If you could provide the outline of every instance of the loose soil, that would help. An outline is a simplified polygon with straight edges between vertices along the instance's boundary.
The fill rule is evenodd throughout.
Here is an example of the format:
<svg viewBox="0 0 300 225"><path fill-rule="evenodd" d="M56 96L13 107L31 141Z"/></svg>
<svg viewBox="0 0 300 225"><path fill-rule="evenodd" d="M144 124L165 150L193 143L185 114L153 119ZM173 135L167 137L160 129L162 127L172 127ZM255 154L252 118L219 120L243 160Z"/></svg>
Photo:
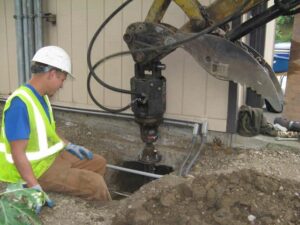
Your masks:
<svg viewBox="0 0 300 225"><path fill-rule="evenodd" d="M54 209L44 209L41 215L42 221L46 224L84 224L119 225L225 225L233 224L240 225L248 224L255 225L287 224L292 225L300 224L300 159L299 154L284 150L275 150L265 149L261 150L241 149L234 149L229 152L219 147L217 151L212 145L207 145L199 161L189 177L183 178L171 174L145 185L128 198L121 200L115 200L107 204L92 202L87 202L77 198L51 193L50 194L57 204Z"/></svg>
<svg viewBox="0 0 300 225"><path fill-rule="evenodd" d="M165 176L159 180L155 180L143 186L129 197L119 200L114 200L108 203L90 202L78 198L55 193L48 193L57 205L52 209L44 207L41 213L40 217L44 225L62 224L67 225L75 224L94 225L208 225L270 225L274 224L293 225L300 225L300 150L282 147L259 149L226 148L219 140L206 145L201 154L199 159L188 177L184 178L176 175L176 171L172 174ZM90 126L68 121L59 120L57 124L68 139L78 144L82 144L96 152L105 156L110 164L117 164L121 161L120 152L115 153L109 148L122 149L122 143L129 148L137 146L141 143L135 144L139 137L134 137L137 133L131 134L126 132L122 134L114 132L114 124L109 131L102 128L95 129ZM184 137L181 146L183 152L187 152L188 137ZM108 183L112 182L113 173L109 172L106 177ZM177 143L174 149L179 148ZM114 184L110 184L111 190ZM129 133L131 128L127 127ZM163 141L158 144L163 145Z"/></svg>

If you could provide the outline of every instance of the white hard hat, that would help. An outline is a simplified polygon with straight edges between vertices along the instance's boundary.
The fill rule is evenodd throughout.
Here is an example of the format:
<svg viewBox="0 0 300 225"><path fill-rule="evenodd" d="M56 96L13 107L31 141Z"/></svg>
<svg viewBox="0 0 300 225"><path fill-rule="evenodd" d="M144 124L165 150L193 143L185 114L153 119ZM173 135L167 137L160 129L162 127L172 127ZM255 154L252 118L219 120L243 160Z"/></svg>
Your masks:
<svg viewBox="0 0 300 225"><path fill-rule="evenodd" d="M71 61L69 56L65 50L59 47L55 46L47 46L39 49L35 54L32 59L32 62L37 62L52 66L56 68L60 69L65 72L72 76L71 71Z"/></svg>

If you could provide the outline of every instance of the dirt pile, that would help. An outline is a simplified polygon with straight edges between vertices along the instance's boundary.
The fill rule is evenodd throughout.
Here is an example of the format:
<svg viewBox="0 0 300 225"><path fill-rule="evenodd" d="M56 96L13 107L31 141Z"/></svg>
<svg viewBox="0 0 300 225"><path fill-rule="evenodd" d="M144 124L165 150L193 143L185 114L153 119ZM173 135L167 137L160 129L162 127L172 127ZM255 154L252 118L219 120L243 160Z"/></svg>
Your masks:
<svg viewBox="0 0 300 225"><path fill-rule="evenodd" d="M111 225L164 225L168 224L177 225L227 225L231 224L242 225L254 224L259 225L282 224L299 224L300 218L300 184L294 181L281 179L259 173L253 170L244 169L237 172L233 172L228 174L214 174L203 176L198 176L194 178L182 179L170 176L143 187L131 197L120 202L121 204Z"/></svg>

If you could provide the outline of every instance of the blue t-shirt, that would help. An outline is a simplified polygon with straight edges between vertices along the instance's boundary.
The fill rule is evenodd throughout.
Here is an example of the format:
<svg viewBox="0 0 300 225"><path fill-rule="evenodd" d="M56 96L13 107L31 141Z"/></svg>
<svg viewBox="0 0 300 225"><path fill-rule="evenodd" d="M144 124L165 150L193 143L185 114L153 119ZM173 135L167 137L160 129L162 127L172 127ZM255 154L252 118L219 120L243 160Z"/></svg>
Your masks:
<svg viewBox="0 0 300 225"><path fill-rule="evenodd" d="M8 141L24 140L29 139L30 132L29 117L26 105L19 97L14 97L11 102L10 108L6 110L5 115L5 131ZM48 106L44 99L34 88L34 87L29 84L24 85L31 89L40 102L44 109L48 117L48 118L50 122L50 118Z"/></svg>

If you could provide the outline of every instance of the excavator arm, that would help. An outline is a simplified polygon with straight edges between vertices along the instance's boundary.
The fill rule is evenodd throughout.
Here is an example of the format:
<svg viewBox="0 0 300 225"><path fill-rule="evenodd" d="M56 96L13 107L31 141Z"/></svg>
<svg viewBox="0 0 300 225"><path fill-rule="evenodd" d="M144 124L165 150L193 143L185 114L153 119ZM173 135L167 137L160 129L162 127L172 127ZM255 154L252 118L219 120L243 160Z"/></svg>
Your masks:
<svg viewBox="0 0 300 225"><path fill-rule="evenodd" d="M272 69L255 50L237 40L259 26L260 26L281 15L298 11L299 0L275 0L275 4L259 15L247 21L234 29L230 29L230 22L260 4L265 3L269 0L217 0L206 7L196 0L173 0L185 13L190 20L180 28L163 23L162 20L172 0L154 0L144 22L138 22L129 25L123 37L129 48L135 63L135 75L131 80L131 90L139 95L132 95L132 100L141 99L133 103L132 108L136 121L140 126L142 139L146 144L145 148L140 156L139 160L145 163L153 164L159 161L160 157L152 144L157 140L158 127L162 120L166 105L166 80L162 75L162 70L166 67L159 61L179 47L190 53L197 62L210 74L218 79L239 83L251 88L264 98L271 109L276 112L281 112L283 108L283 93Z"/></svg>
<svg viewBox="0 0 300 225"><path fill-rule="evenodd" d="M241 14L242 14L248 11L252 8L261 3L268 1L269 0L252 0L246 1L246 5L244 0L217 0L207 7L203 6L198 0L173 0L185 13L189 19L189 20L180 30L187 32L196 32L201 30L213 23L217 23L223 21L230 16L239 9ZM154 0L152 5L146 17L145 22L154 23L160 23L167 9L171 2L171 0Z"/></svg>

